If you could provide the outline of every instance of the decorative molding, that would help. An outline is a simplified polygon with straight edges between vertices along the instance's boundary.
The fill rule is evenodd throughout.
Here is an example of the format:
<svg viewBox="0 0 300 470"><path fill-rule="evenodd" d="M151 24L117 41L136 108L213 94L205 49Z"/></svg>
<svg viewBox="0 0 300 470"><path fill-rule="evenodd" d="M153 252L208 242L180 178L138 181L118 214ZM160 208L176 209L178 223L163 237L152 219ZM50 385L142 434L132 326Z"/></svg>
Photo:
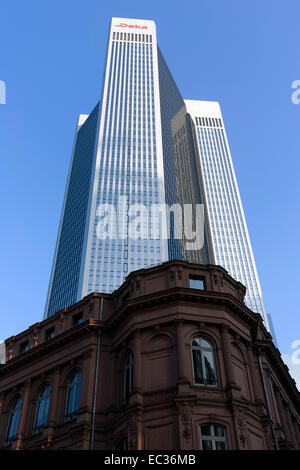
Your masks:
<svg viewBox="0 0 300 470"><path fill-rule="evenodd" d="M192 435L192 422L193 404L189 401L178 401L177 403L178 413L181 423L181 429L182 435L186 440L190 440L190 439Z"/></svg>
<svg viewBox="0 0 300 470"><path fill-rule="evenodd" d="M239 440L240 443L243 448L245 448L247 440L247 428L245 414L243 409L241 408L235 408L234 410L234 414L237 427L237 433Z"/></svg>

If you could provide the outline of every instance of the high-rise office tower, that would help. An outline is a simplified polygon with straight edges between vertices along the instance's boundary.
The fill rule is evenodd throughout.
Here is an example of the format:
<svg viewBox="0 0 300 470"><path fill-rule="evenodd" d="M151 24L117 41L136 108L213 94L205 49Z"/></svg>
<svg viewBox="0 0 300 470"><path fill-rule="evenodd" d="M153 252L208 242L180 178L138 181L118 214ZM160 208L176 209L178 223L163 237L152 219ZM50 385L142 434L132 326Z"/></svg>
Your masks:
<svg viewBox="0 0 300 470"><path fill-rule="evenodd" d="M110 292L119 287L129 272L161 263L170 259L183 259L197 263L222 264L232 275L248 287L247 302L250 308L264 314L260 288L220 111L217 104L211 103L184 101L175 83L157 44L155 25L153 21L112 18L109 35L106 65L100 101L89 115L80 115L76 131L70 168L47 299L45 317L51 316L60 309L68 306L94 291ZM133 218L132 207L172 206L185 204L193 208L191 214L184 213L182 224L194 218L196 205L204 204L205 223L197 230L202 232L202 244L195 248L188 247L186 232L181 239L177 231L176 211L171 211L169 219L169 238L163 236L162 219L159 213L144 219L142 207L138 219L145 235L140 237L133 236L129 228ZM198 117L208 119L206 128L198 124ZM113 234L106 236L106 223L113 227ZM112 206L117 209L113 216L106 209Z"/></svg>
<svg viewBox="0 0 300 470"><path fill-rule="evenodd" d="M153 21L112 18L109 36L106 66L101 100L89 115L80 115L77 126L70 169L48 293L45 316L50 316L60 309L73 303L93 291L111 292L119 286L130 271L161 263L169 259L182 258L201 263L209 263L207 242L201 250L190 250L185 256L183 243L173 237L173 224L171 215L170 239L159 236L134 239L126 232L115 237L101 238L99 207L109 203L119 207L118 225L122 228L126 221L128 208L134 204L142 204L148 207L153 205L181 203L201 203L196 175L189 165L194 162L191 135L187 135L185 174L189 176L190 184L184 197L177 181L185 175L178 173L178 163L174 157L172 139L171 120L185 104L157 45L155 25ZM151 219L151 230L159 232L159 215Z"/></svg>
<svg viewBox="0 0 300 470"><path fill-rule="evenodd" d="M245 300L250 309L261 314L268 328L268 319L264 307L261 289L247 227L232 160L219 103L214 102L191 100L185 100L186 110L193 123L194 129L195 143L198 153L197 160L200 185L207 210L209 230L211 237L213 259L214 263L222 266L230 273L232 277L241 282L247 287L247 291Z"/></svg>

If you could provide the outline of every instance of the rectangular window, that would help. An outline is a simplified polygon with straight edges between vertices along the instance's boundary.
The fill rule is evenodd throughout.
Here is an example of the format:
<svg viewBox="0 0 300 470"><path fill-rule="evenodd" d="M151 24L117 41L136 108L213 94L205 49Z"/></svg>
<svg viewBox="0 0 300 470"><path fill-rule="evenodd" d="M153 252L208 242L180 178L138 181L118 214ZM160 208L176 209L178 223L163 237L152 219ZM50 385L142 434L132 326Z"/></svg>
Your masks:
<svg viewBox="0 0 300 470"><path fill-rule="evenodd" d="M81 312L73 316L73 326L74 326L78 325L83 322L83 313Z"/></svg>
<svg viewBox="0 0 300 470"><path fill-rule="evenodd" d="M212 424L208 424L200 426L201 442L202 450L227 450L228 446L225 427L217 425Z"/></svg>
<svg viewBox="0 0 300 470"><path fill-rule="evenodd" d="M27 341L20 344L20 353L23 353L29 350L29 342Z"/></svg>
<svg viewBox="0 0 300 470"><path fill-rule="evenodd" d="M204 278L195 276L190 276L189 279L189 287L195 289L204 290L205 288Z"/></svg>
<svg viewBox="0 0 300 470"><path fill-rule="evenodd" d="M45 340L48 340L54 337L55 333L55 328L53 327L48 329L47 329L45 333Z"/></svg>

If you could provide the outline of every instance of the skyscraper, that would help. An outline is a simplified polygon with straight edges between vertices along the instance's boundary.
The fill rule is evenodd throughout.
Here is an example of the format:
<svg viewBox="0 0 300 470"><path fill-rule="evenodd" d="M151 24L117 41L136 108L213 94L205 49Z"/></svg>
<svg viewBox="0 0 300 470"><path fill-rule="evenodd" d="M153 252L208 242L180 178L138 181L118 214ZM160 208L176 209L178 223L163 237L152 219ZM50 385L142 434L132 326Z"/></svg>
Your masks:
<svg viewBox="0 0 300 470"><path fill-rule="evenodd" d="M193 122L195 135L195 143L198 153L197 161L199 166L200 185L202 189L208 216L209 229L213 250L213 259L215 264L223 266L233 277L241 282L247 287L246 302L250 309L261 314L264 319L266 326L268 326L268 319L264 307L261 289L247 227L231 156L219 103L216 102L185 100L186 109Z"/></svg>
<svg viewBox="0 0 300 470"><path fill-rule="evenodd" d="M68 306L94 291L111 292L120 286L129 272L161 263L171 259L180 259L203 264L222 264L232 276L244 283L248 289L247 304L265 317L259 283L220 111L217 103L184 101L157 45L156 28L153 21L113 18L109 35L105 73L100 101L89 115L80 115L76 130L71 162L47 299L45 317L51 316L60 309ZM149 219L140 217L140 224L147 236L134 237L127 228L133 217L132 208L142 207L185 205L192 207L192 214L182 216L184 224L195 216L195 207L203 204L205 219L201 227L203 243L196 248L187 248L187 239L176 235L176 214L172 209L169 220L169 237L162 236L162 214L156 213ZM113 218L115 234L106 237L104 228L110 206L118 208ZM199 124L198 118L204 119L205 126Z"/></svg>
<svg viewBox="0 0 300 470"><path fill-rule="evenodd" d="M70 169L48 293L45 316L50 316L58 310L71 304L93 291L111 292L119 286L130 271L160 263L169 259L182 258L181 241L158 238L133 239L126 235L118 238L99 239L97 232L98 218L97 207L106 204L118 204L121 196L125 202L125 209L134 204L172 204L181 200L177 190L175 163L173 155L170 120L185 104L157 46L155 25L152 21L112 18L108 44L106 67L101 100L89 116L81 114L77 126ZM207 248L191 253L191 260L205 263L209 261ZM195 197L192 184L188 200ZM159 225L159 221L155 219L154 224Z"/></svg>

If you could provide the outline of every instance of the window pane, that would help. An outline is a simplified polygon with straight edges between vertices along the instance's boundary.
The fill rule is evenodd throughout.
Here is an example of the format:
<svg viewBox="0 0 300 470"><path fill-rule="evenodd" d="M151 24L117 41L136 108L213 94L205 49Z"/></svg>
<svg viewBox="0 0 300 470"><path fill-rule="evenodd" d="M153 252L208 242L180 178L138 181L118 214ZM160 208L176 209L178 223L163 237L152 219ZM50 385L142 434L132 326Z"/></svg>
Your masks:
<svg viewBox="0 0 300 470"><path fill-rule="evenodd" d="M212 353L207 351L203 351L203 352L205 367L206 382L208 385L212 385L216 384L216 376L214 368L213 359L213 355Z"/></svg>
<svg viewBox="0 0 300 470"><path fill-rule="evenodd" d="M21 414L21 410L22 402L21 399L18 404L17 410L16 410L14 426L14 431L13 435L15 436L17 434L20 418Z"/></svg>
<svg viewBox="0 0 300 470"><path fill-rule="evenodd" d="M42 400L38 402L38 407L36 421L35 428L38 429L42 424L43 407L44 401Z"/></svg>
<svg viewBox="0 0 300 470"><path fill-rule="evenodd" d="M201 425L200 427L202 447L205 450L227 450L228 446L227 447L226 434L226 430L224 426L214 425L211 424ZM211 436L207 438L206 436Z"/></svg>
<svg viewBox="0 0 300 470"><path fill-rule="evenodd" d="M201 339L199 338L194 338L192 342L192 346L196 346L200 347L201 343Z"/></svg>
<svg viewBox="0 0 300 470"><path fill-rule="evenodd" d="M48 416L50 400L50 396L49 395L46 399L44 411L43 421L42 424L44 425L46 424L48 420Z"/></svg>
<svg viewBox="0 0 300 470"><path fill-rule="evenodd" d="M216 446L216 450L226 450L226 443L223 441L217 441L215 442Z"/></svg>
<svg viewBox="0 0 300 470"><path fill-rule="evenodd" d="M67 419L71 419L78 410L80 405L81 384L82 382L82 374L83 373L79 372L78 373L74 375L72 379L69 383L68 390L67 404L66 417Z"/></svg>
<svg viewBox="0 0 300 470"><path fill-rule="evenodd" d="M66 415L67 413L67 417L70 417L72 413L73 409L74 393L74 386L71 385L68 392L67 410Z"/></svg>
<svg viewBox="0 0 300 470"><path fill-rule="evenodd" d="M73 412L79 411L78 410L80 406L80 402L81 388L81 383L77 384L76 392L75 405Z"/></svg>
<svg viewBox="0 0 300 470"><path fill-rule="evenodd" d="M214 425L214 435L217 437L225 437L225 428L221 426Z"/></svg>
<svg viewBox="0 0 300 470"><path fill-rule="evenodd" d="M83 314L81 313L78 314L73 316L73 326L79 325L79 324L83 322Z"/></svg>
<svg viewBox="0 0 300 470"><path fill-rule="evenodd" d="M36 415L36 419L34 429L34 431L39 431L41 427L45 425L47 423L48 417L48 413L50 400L51 388L50 386L45 386L41 392L39 396L37 407Z"/></svg>
<svg viewBox="0 0 300 470"><path fill-rule="evenodd" d="M18 399L13 405L11 409L8 425L6 437L6 442L9 443L10 441L17 433L20 419L22 406L22 400Z"/></svg>
<svg viewBox="0 0 300 470"><path fill-rule="evenodd" d="M29 349L29 343L27 342L23 343L20 346L20 353L27 352Z"/></svg>
<svg viewBox="0 0 300 470"><path fill-rule="evenodd" d="M132 391L133 377L133 354L131 353L128 357L124 365L124 403L128 402L130 392Z"/></svg>
<svg viewBox="0 0 300 470"><path fill-rule="evenodd" d="M12 412L11 412L9 420L8 428L7 432L7 436L6 440L9 441L10 439L14 434L14 428L15 414Z"/></svg>
<svg viewBox="0 0 300 470"><path fill-rule="evenodd" d="M203 279L190 278L189 281L189 287L195 289L204 290L204 283Z"/></svg>
<svg viewBox="0 0 300 470"><path fill-rule="evenodd" d="M203 373L201 357L201 351L197 350L193 350L193 359L194 373L195 383L202 384L204 383Z"/></svg>
<svg viewBox="0 0 300 470"><path fill-rule="evenodd" d="M53 328L49 329L48 329L45 334L45 339L48 340L54 337L55 331L55 329Z"/></svg>
<svg viewBox="0 0 300 470"><path fill-rule="evenodd" d="M200 338L200 341L201 347L205 348L212 349L212 345L207 341L203 338Z"/></svg>
<svg viewBox="0 0 300 470"><path fill-rule="evenodd" d="M125 401L128 401L129 397L130 389L130 369L127 368L125 374Z"/></svg>
<svg viewBox="0 0 300 470"><path fill-rule="evenodd" d="M69 383L69 384L70 388L72 385L73 387L76 382L77 375L73 376Z"/></svg>
<svg viewBox="0 0 300 470"><path fill-rule="evenodd" d="M212 448L212 441L208 440L202 440L202 446L203 450L212 450L213 446Z"/></svg>
<svg viewBox="0 0 300 470"><path fill-rule="evenodd" d="M202 426L201 427L201 435L204 436L211 436L211 429L210 425L204 425Z"/></svg>

